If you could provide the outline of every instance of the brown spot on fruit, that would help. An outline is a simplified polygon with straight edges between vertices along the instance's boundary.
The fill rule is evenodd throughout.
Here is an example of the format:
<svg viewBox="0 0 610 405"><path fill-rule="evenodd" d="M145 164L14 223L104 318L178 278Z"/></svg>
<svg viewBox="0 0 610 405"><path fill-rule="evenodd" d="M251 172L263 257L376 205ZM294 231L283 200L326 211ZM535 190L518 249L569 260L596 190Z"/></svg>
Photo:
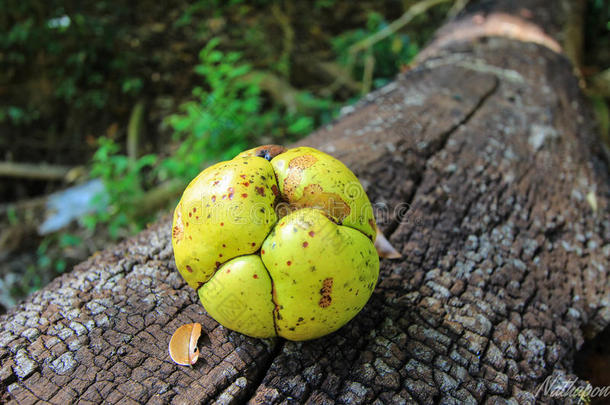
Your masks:
<svg viewBox="0 0 610 405"><path fill-rule="evenodd" d="M245 180L246 176L245 174L241 174L240 176L243 180L244 178Z"/></svg>
<svg viewBox="0 0 610 405"><path fill-rule="evenodd" d="M219 180L217 180L213 182L214 187L215 186L219 184Z"/></svg>
<svg viewBox="0 0 610 405"><path fill-rule="evenodd" d="M228 197L231 201L234 195L234 189L233 187L229 187L228 190Z"/></svg>
<svg viewBox="0 0 610 405"><path fill-rule="evenodd" d="M193 209L193 213L196 213L197 210L195 206Z"/></svg>
<svg viewBox="0 0 610 405"><path fill-rule="evenodd" d="M258 275L256 274L254 274L253 277L254 279L258 279Z"/></svg>
<svg viewBox="0 0 610 405"><path fill-rule="evenodd" d="M227 274L230 273L231 270L227 268L226 272Z"/></svg>
<svg viewBox="0 0 610 405"><path fill-rule="evenodd" d="M222 257L223 256L221 252L219 255L219 257Z"/></svg>
<svg viewBox="0 0 610 405"><path fill-rule="evenodd" d="M221 263L217 261L216 263L215 261L215 264L216 268L220 267Z"/></svg>
<svg viewBox="0 0 610 405"><path fill-rule="evenodd" d="M192 217L192 213L190 211L189 213L189 217Z"/></svg>
<svg viewBox="0 0 610 405"><path fill-rule="evenodd" d="M306 248L308 246L308 242L303 242L302 246L304 247L302 248Z"/></svg>
<svg viewBox="0 0 610 405"><path fill-rule="evenodd" d="M322 289L320 290L320 294L324 295L325 294L330 294L332 291L333 282L333 278L325 278L322 285Z"/></svg>
<svg viewBox="0 0 610 405"><path fill-rule="evenodd" d="M286 262L287 266L291 266L292 263L290 262L292 261L288 261Z"/></svg>
<svg viewBox="0 0 610 405"><path fill-rule="evenodd" d="M351 210L349 206L338 194L334 193L324 192L321 186L317 184L310 184L304 188L303 195L297 200L291 202L291 206L295 209L299 209L307 207L321 209L333 218L340 222L346 217L348 216Z"/></svg>
<svg viewBox="0 0 610 405"><path fill-rule="evenodd" d="M310 167L317 162L317 158L315 156L311 155L302 155L294 158L290 160L289 165L289 169L295 168L296 169L300 169L301 171Z"/></svg>
<svg viewBox="0 0 610 405"><path fill-rule="evenodd" d="M182 227L178 225L178 223L173 227L172 232L172 236L176 242L177 243L181 241L183 237L183 231Z"/></svg>
<svg viewBox="0 0 610 405"><path fill-rule="evenodd" d="M261 250L261 253L264 254L265 254L265 250Z"/></svg>
<svg viewBox="0 0 610 405"><path fill-rule="evenodd" d="M304 170L310 167L317 162L317 158L312 155L304 155L298 156L289 161L287 175L284 179L284 193L290 202L293 198L296 190L302 179L302 174Z"/></svg>
<svg viewBox="0 0 610 405"><path fill-rule="evenodd" d="M226 248L226 244L222 244L222 247L225 248Z"/></svg>
<svg viewBox="0 0 610 405"><path fill-rule="evenodd" d="M332 297L331 297L333 282L333 278L326 278L323 282L320 291L321 297L318 303L320 307L325 308L331 305L332 301Z"/></svg>
<svg viewBox="0 0 610 405"><path fill-rule="evenodd" d="M308 233L310 237L314 237L315 233L314 231L309 231L309 233Z"/></svg>
<svg viewBox="0 0 610 405"><path fill-rule="evenodd" d="M182 218L182 211L181 213L182 204L180 203L176 208L176 219L175 224L172 229L172 236L176 243L178 243L183 239L184 235L183 225Z"/></svg>
<svg viewBox="0 0 610 405"><path fill-rule="evenodd" d="M186 265L186 270L190 273L194 272L193 271L190 265Z"/></svg>
<svg viewBox="0 0 610 405"><path fill-rule="evenodd" d="M246 182L241 183L246 187L247 187L251 184L250 183L246 181Z"/></svg>
<svg viewBox="0 0 610 405"><path fill-rule="evenodd" d="M252 247L256 246L256 244L257 243L253 242L251 244Z"/></svg>
<svg viewBox="0 0 610 405"><path fill-rule="evenodd" d="M327 295L321 297L318 304L321 308L325 308L331 305L332 301L332 300L331 296Z"/></svg>
<svg viewBox="0 0 610 405"><path fill-rule="evenodd" d="M279 191L276 185L274 183L271 187L271 189L274 195L277 196L279 195Z"/></svg>
<svg viewBox="0 0 610 405"><path fill-rule="evenodd" d="M212 202L215 202L216 201L216 197L214 194L211 198Z"/></svg>
<svg viewBox="0 0 610 405"><path fill-rule="evenodd" d="M220 226L224 226L224 222L222 222L221 221Z"/></svg>
<svg viewBox="0 0 610 405"><path fill-rule="evenodd" d="M248 194L246 193L242 193L241 196L243 198L247 198Z"/></svg>
<svg viewBox="0 0 610 405"><path fill-rule="evenodd" d="M255 189L258 194L264 197L265 196L265 192L264 187L259 187L255 186Z"/></svg>

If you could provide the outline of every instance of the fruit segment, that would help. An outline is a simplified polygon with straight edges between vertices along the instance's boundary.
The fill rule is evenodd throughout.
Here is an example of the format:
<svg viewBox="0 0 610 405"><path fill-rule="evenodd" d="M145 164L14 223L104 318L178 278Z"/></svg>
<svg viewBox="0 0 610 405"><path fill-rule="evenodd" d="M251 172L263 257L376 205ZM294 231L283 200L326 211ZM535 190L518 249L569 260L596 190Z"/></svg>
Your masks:
<svg viewBox="0 0 610 405"><path fill-rule="evenodd" d="M324 210L334 221L361 231L373 241L376 235L373 211L368 197L356 176L341 162L331 156L310 147L297 147L280 154L271 160L277 178L279 189L283 199L289 202L293 210L308 207Z"/></svg>
<svg viewBox="0 0 610 405"><path fill-rule="evenodd" d="M256 252L277 220L274 207L277 191L277 187L272 166L267 160L254 156L238 158L212 166L200 173L187 187L174 213L172 240L177 267L185 280L192 288L197 288L211 277L221 264L235 257Z"/></svg>
<svg viewBox="0 0 610 405"><path fill-rule="evenodd" d="M213 277L198 290L198 294L207 312L217 321L226 327L253 337L264 338L276 336L273 317L274 305L272 301L272 287L271 280L267 271L258 255L248 255L235 258L222 265Z"/></svg>
<svg viewBox="0 0 610 405"><path fill-rule="evenodd" d="M379 260L373 243L360 231L333 223L321 210L305 208L283 217L262 245L261 258L273 281L276 309L274 313L277 333L286 339L295 340L313 339L337 330L355 316L366 304L375 286L379 271Z"/></svg>

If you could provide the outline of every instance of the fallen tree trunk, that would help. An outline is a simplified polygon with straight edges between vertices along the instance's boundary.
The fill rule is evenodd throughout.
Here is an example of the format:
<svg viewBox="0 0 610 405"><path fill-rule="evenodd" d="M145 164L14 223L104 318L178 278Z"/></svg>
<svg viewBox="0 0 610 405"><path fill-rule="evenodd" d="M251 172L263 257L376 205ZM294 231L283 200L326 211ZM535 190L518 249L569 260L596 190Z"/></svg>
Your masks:
<svg viewBox="0 0 610 405"><path fill-rule="evenodd" d="M608 162L598 147L578 84L566 59L543 42L526 43L536 30L550 41L536 23L556 33L562 16L546 13L556 2L535 1L518 11L507 1L480 13L467 12L460 22L447 27L411 71L370 95L331 126L300 142L325 150L343 160L361 178L375 206L380 226L404 255L401 261L382 261L380 281L369 303L353 321L332 335L308 343L252 339L227 330L210 319L175 269L170 242L170 223L166 219L132 239L98 254L0 318L0 380L5 387L4 401L69 403L77 400L116 403L258 402L363 403L505 403L554 402L547 392L538 390L549 376L549 389L576 378L572 370L575 354L585 339L599 333L610 322L610 235ZM192 368L173 365L166 350L170 336L179 324L202 322L201 360ZM497 10L505 11L525 27L518 35L506 31L508 38L490 37L483 31L459 31L485 22Z"/></svg>

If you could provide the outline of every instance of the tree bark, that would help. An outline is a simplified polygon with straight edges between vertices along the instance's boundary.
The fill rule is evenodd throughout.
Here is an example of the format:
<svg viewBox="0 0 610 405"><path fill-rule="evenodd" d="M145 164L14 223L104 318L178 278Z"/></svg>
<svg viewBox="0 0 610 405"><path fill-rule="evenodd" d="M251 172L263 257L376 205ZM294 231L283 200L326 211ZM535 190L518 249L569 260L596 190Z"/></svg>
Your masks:
<svg viewBox="0 0 610 405"><path fill-rule="evenodd" d="M253 339L225 329L210 318L176 271L172 256L169 218L156 224L134 238L98 254L0 318L0 380L5 388L2 400L20 402L194 403L199 402L234 403L474 403L569 403L577 398L553 398L538 389L551 376L549 388L574 379L583 384L573 373L574 356L585 339L595 336L610 323L610 234L608 161L593 132L591 119L568 60L551 45L565 15L554 9L555 1L538 1L481 3L483 8L467 10L457 21L446 26L423 54L415 67L345 111L341 119L300 142L334 154L357 173L375 205L379 225L403 255L402 261L382 260L380 280L372 298L359 315L336 333L307 343ZM200 361L191 368L172 364L166 347L176 327L189 322L203 323ZM512 28L497 33L498 24L484 25L501 10Z"/></svg>

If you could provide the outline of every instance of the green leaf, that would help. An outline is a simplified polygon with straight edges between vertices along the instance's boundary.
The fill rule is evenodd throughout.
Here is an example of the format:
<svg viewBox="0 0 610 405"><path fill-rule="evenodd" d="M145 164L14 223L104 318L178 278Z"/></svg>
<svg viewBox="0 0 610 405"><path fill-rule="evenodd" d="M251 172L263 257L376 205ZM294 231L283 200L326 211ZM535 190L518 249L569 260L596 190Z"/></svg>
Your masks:
<svg viewBox="0 0 610 405"><path fill-rule="evenodd" d="M77 246L81 244L82 240L79 236L68 233L63 233L60 235L59 244L60 248L64 249L62 248Z"/></svg>

